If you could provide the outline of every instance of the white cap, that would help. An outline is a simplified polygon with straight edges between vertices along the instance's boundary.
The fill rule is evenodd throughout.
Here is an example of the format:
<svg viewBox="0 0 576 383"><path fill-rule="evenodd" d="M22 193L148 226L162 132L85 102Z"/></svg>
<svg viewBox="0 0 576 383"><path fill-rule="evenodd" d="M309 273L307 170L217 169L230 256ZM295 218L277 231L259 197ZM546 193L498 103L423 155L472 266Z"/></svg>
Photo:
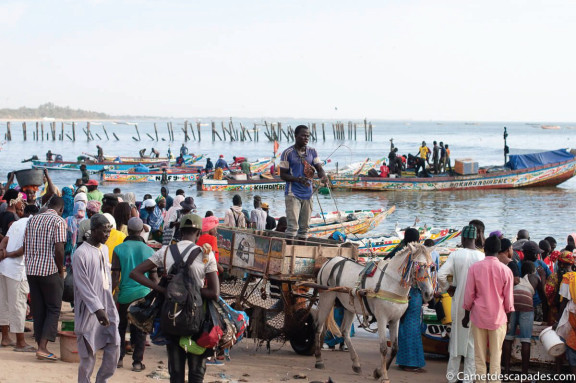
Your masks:
<svg viewBox="0 0 576 383"><path fill-rule="evenodd" d="M113 216L109 213L104 213L103 215L107 218L109 222L112 226L115 230L116 228L116 222Z"/></svg>
<svg viewBox="0 0 576 383"><path fill-rule="evenodd" d="M156 202L152 199L148 199L144 201L143 200L143 205L145 208L152 207L156 206Z"/></svg>
<svg viewBox="0 0 576 383"><path fill-rule="evenodd" d="M87 195L85 193L81 192L79 193L77 193L74 198L74 202L83 201L85 203L89 202L88 201Z"/></svg>

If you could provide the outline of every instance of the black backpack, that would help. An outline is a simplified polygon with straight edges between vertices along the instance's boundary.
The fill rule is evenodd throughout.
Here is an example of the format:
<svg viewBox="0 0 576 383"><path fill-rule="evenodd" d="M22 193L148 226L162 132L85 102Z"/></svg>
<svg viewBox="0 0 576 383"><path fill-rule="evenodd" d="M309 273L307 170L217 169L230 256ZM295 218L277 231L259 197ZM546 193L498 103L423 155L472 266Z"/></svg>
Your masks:
<svg viewBox="0 0 576 383"><path fill-rule="evenodd" d="M189 336L199 334L202 330L202 326L205 315L200 291L202 286L196 283L190 271L190 266L202 251L199 246L191 252L186 261L183 260L185 254L195 245L191 245L185 249L184 255L180 254L178 247L175 243L169 247L171 253L174 260L174 264L171 268L167 276L168 283L166 289L166 294L161 313L160 323L161 331L165 334L179 336Z"/></svg>

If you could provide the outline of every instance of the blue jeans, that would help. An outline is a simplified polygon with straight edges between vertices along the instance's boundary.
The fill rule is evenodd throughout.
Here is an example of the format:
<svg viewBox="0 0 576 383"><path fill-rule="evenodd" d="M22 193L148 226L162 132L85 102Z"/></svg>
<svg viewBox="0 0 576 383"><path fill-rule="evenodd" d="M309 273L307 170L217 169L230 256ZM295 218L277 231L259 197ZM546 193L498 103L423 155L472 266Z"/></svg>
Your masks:
<svg viewBox="0 0 576 383"><path fill-rule="evenodd" d="M520 329L518 338L520 342L525 342L530 343L532 335L534 318L534 311L526 312L519 312L515 311L511 313L509 329L506 335L505 340L514 340L516 337L516 329L518 325Z"/></svg>

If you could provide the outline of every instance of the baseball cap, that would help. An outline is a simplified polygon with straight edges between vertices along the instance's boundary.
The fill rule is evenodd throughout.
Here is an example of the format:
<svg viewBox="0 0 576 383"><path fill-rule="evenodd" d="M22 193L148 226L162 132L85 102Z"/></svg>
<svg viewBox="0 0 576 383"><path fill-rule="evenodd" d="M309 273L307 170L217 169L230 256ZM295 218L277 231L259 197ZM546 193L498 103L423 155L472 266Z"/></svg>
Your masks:
<svg viewBox="0 0 576 383"><path fill-rule="evenodd" d="M191 210L196 209L196 206L193 197L186 197L183 202L180 203L180 205L183 209L187 210Z"/></svg>
<svg viewBox="0 0 576 383"><path fill-rule="evenodd" d="M522 249L523 251L527 251L536 254L541 254L543 251L539 247L534 241L527 241L523 244Z"/></svg>
<svg viewBox="0 0 576 383"><path fill-rule="evenodd" d="M99 185L98 181L94 179L90 179L86 184L88 186L97 186Z"/></svg>
<svg viewBox="0 0 576 383"><path fill-rule="evenodd" d="M264 201L261 205L262 208L264 209L268 209L269 207L270 206L266 203Z"/></svg>
<svg viewBox="0 0 576 383"><path fill-rule="evenodd" d="M127 225L128 230L136 232L141 232L143 229L143 222L140 218L136 217L133 217L128 220Z"/></svg>
<svg viewBox="0 0 576 383"><path fill-rule="evenodd" d="M220 158L224 158L224 155L221 154L219 157Z"/></svg>
<svg viewBox="0 0 576 383"><path fill-rule="evenodd" d="M202 218L199 216L195 214L186 214L181 217L180 222L180 228L195 228L201 230L202 228Z"/></svg>
<svg viewBox="0 0 576 383"><path fill-rule="evenodd" d="M156 206L156 202L152 199L148 199L143 201L143 205L146 209L147 208Z"/></svg>

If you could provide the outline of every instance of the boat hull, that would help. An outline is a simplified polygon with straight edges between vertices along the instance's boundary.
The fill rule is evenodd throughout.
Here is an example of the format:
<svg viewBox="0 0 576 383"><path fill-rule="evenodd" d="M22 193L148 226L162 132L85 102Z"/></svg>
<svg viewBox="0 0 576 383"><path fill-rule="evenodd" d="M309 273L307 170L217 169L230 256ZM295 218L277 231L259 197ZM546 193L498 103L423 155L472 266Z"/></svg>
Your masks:
<svg viewBox="0 0 576 383"><path fill-rule="evenodd" d="M139 164L139 162L127 162L123 163L117 162L86 163L70 162L55 162L37 161L33 161L32 167L35 168L54 170L71 171L78 171L81 165L86 165L86 169L90 171L115 170L127 171L133 168ZM167 164L163 162L148 162L145 166L155 166L159 167Z"/></svg>
<svg viewBox="0 0 576 383"><path fill-rule="evenodd" d="M337 231L338 231L346 235L359 234L363 234L375 228L386 218L395 211L395 205L390 208L391 209L374 211L374 215L372 218L368 218L351 221L319 226L313 227L310 228L308 234L314 237L321 237L325 238Z"/></svg>
<svg viewBox="0 0 576 383"><path fill-rule="evenodd" d="M223 180L203 179L200 186L202 191L234 191L265 190L275 190L284 189L286 182L282 180L274 179L270 180L266 179L252 180Z"/></svg>
<svg viewBox="0 0 576 383"><path fill-rule="evenodd" d="M146 173L126 173L108 172L104 172L102 176L103 181L107 182L128 183L158 182L162 181L162 172ZM200 178L200 173L195 172L193 173L167 173L167 182L195 182Z"/></svg>
<svg viewBox="0 0 576 383"><path fill-rule="evenodd" d="M466 176L446 176L422 178L395 178L330 176L333 188L348 190L384 191L392 190L415 191L443 191L466 190L507 189L527 187L537 187L556 186L575 176L576 170L576 159L559 163L520 170L499 172Z"/></svg>

